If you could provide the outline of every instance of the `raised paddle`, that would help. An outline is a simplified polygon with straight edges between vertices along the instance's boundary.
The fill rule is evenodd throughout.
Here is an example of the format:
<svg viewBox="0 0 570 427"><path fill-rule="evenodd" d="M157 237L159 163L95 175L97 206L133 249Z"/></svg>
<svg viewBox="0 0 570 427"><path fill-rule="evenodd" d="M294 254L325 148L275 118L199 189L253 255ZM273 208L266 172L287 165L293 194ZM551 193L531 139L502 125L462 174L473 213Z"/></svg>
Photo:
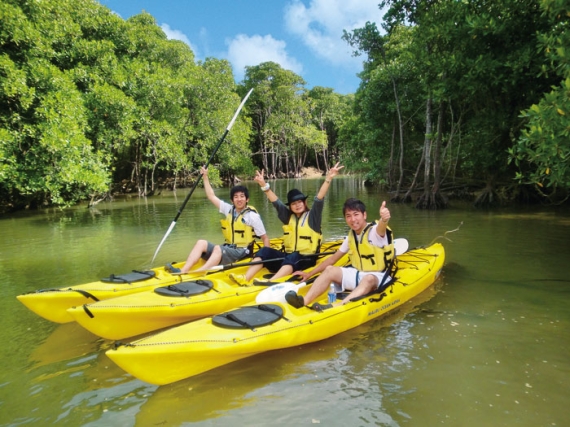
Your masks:
<svg viewBox="0 0 570 427"><path fill-rule="evenodd" d="M296 292L301 288L313 282L316 278L316 276L306 281L299 283L287 282L283 282L279 284L273 285L259 293L256 298L256 303L261 304L261 303L276 302L286 303L285 296L286 293L292 290ZM408 250L409 246L407 239L403 238L394 239L394 247L396 256L403 254Z"/></svg>
<svg viewBox="0 0 570 427"><path fill-rule="evenodd" d="M151 264L153 263L162 245L176 224L177 221L182 212L201 179L201 174L199 174L194 185L184 200L176 215L166 233L162 239L156 250L152 259ZM250 89L250 90L243 99L240 104L222 136L216 146L210 157L207 162L204 166L206 169L213 159L216 153L219 148L232 127L239 113L253 90L254 89Z"/></svg>

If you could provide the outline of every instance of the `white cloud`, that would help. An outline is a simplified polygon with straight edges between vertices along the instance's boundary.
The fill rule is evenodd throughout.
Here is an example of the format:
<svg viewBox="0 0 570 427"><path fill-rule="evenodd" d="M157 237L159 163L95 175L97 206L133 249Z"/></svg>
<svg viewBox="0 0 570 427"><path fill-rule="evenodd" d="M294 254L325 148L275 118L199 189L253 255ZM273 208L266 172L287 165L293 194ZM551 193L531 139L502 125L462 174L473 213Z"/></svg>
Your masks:
<svg viewBox="0 0 570 427"><path fill-rule="evenodd" d="M226 41L228 48L228 60L233 64L236 80L240 80L244 77L245 66L254 66L264 62L271 61L277 63L283 68L301 74L303 69L302 64L292 57L287 54L286 45L284 41L274 39L271 35L262 36L258 35L248 36L243 34L239 34L232 39Z"/></svg>
<svg viewBox="0 0 570 427"><path fill-rule="evenodd" d="M183 42L190 46L195 56L198 56L196 47L191 44L187 36L182 32L178 30L172 29L168 24L164 23L160 27L164 32L169 40L178 40Z"/></svg>
<svg viewBox="0 0 570 427"><path fill-rule="evenodd" d="M199 37L200 45L204 51L204 57L208 56L212 56L210 55L209 40L209 34L206 28L202 27L201 26L199 33ZM198 56L196 52L195 51L195 55L198 59ZM205 58L200 58L203 59Z"/></svg>
<svg viewBox="0 0 570 427"><path fill-rule="evenodd" d="M379 1L369 0L310 0L308 7L300 0L292 0L285 9L285 25L288 31L298 37L317 55L327 60L332 64L338 65L361 66L361 59L351 58L352 48L341 38L344 30L351 31L356 28L362 28L367 21L380 23L382 14L378 6Z"/></svg>

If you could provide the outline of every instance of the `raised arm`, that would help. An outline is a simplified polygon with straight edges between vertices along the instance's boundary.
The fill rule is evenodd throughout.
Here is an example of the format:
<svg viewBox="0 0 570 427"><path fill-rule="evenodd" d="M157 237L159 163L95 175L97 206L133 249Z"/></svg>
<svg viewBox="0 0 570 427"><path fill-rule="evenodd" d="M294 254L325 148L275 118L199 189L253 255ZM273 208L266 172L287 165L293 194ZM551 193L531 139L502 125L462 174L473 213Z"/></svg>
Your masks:
<svg viewBox="0 0 570 427"><path fill-rule="evenodd" d="M220 199L216 196L212 187L209 181L208 173L208 169L207 169L202 166L200 169L200 172L202 175L203 180L204 184L204 188L208 199L219 209L220 207Z"/></svg>
<svg viewBox="0 0 570 427"><path fill-rule="evenodd" d="M339 172L344 166L339 166L339 162L337 162L336 165L331 168L326 175L325 180L320 188L320 189L316 197L320 200L322 200L325 196L328 191L330 184L332 180Z"/></svg>
<svg viewBox="0 0 570 427"><path fill-rule="evenodd" d="M263 175L264 175L264 170L260 170L262 171L256 171L256 176L255 174L254 181L255 181L259 184L261 188L265 193L267 197L270 202L274 202L279 199L278 198L276 194L270 189L270 185L269 184L265 182Z"/></svg>
<svg viewBox="0 0 570 427"><path fill-rule="evenodd" d="M386 207L386 203L387 202L383 201L379 211L380 216L380 220L376 228L377 233L380 237L384 237L386 233L387 225L391 217L389 209Z"/></svg>

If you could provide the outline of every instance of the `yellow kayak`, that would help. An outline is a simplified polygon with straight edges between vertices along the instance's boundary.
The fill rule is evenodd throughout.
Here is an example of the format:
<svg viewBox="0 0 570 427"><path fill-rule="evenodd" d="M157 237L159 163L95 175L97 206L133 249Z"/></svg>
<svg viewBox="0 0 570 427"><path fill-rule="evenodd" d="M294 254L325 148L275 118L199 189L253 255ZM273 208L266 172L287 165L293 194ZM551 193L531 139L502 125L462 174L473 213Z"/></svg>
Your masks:
<svg viewBox="0 0 570 427"><path fill-rule="evenodd" d="M229 273L244 274L249 266L244 266L227 270L191 277L183 275L180 283L163 286L142 292L108 300L75 306L67 310L69 315L87 330L101 337L114 340L130 337L209 316L252 302L261 291L267 289L267 285L255 285L252 280L248 286L240 286L229 277ZM342 241L322 243L321 256L317 256L317 263L321 263L339 247ZM263 267L256 276L262 278L271 273ZM348 261L348 257L343 257L336 265L345 265Z"/></svg>
<svg viewBox="0 0 570 427"><path fill-rule="evenodd" d="M168 384L265 351L298 346L308 343L326 339L386 314L415 297L433 284L440 274L444 263L445 255L443 246L437 243L429 247L413 249L397 257L397 268L395 281L384 291L343 305L327 306L326 293L319 302L325 308L319 311L308 306L297 309L285 303L250 304L222 314L188 323L124 345L120 344L106 353L117 365L140 380L157 385ZM306 287L298 292L304 294Z"/></svg>
<svg viewBox="0 0 570 427"><path fill-rule="evenodd" d="M71 307L136 293L151 290L157 287L170 285L182 281L181 277L165 271L163 267L140 271L134 270L125 274L116 275L112 274L108 277L90 283L59 288L41 289L18 295L17 299L29 309L45 319L58 323L66 323L74 320L67 311ZM271 247L281 247L283 239L271 239ZM202 259L193 267L197 270L203 263ZM184 263L175 263L175 267L181 268ZM246 258L239 263L251 261L251 258Z"/></svg>

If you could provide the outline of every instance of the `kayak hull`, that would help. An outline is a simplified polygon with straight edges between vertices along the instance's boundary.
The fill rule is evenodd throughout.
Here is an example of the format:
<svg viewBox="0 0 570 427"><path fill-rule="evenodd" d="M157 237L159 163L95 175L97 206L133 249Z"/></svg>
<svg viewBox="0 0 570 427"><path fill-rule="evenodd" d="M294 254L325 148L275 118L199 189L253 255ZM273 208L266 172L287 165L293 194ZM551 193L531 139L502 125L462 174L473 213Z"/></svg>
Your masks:
<svg viewBox="0 0 570 427"><path fill-rule="evenodd" d="M194 278L211 282L213 286L208 292L187 296L165 296L152 290L99 302L81 305L68 309L68 314L83 327L96 335L108 339L115 340L127 338L213 315L254 301L257 295L268 287L263 285L240 286L232 281L229 277L229 273L244 274L249 267L245 266L229 270L210 274ZM330 256L332 252L327 250L340 245L341 241L324 243L324 248ZM271 273L264 268L259 271L257 277L262 278ZM348 261L348 257L342 257L336 265L345 265ZM327 256L323 256L318 259L317 263L323 262Z"/></svg>
<svg viewBox="0 0 570 427"><path fill-rule="evenodd" d="M156 276L143 281L131 283L109 283L102 281L96 281L91 283L61 288L44 289L18 295L17 299L30 310L43 318L56 323L67 323L74 320L67 312L68 308L91 302L104 300L134 293L141 292L174 283L180 280L177 276L173 276L162 268L152 269Z"/></svg>
<svg viewBox="0 0 570 427"><path fill-rule="evenodd" d="M135 336L181 323L198 319L251 302L260 291L266 288L265 286L240 286L231 284L230 279L221 274L216 274L217 278L206 277L215 284L213 289L204 294L187 297L173 297L158 295L152 290L109 300L68 308L68 314L83 327L93 333L103 338L114 340Z"/></svg>
<svg viewBox="0 0 570 427"><path fill-rule="evenodd" d="M120 367L137 378L151 384L162 385L181 380L247 357L267 351L297 346L326 339L351 329L386 314L414 298L433 284L439 276L444 263L445 256L442 244L435 244L427 248L414 249L398 257L398 270L395 283L385 292L324 310L319 312L307 307L296 309L287 304L275 303L283 310L283 318L269 325L250 329L234 329L220 327L213 323L213 318L207 318L188 323L107 351L107 355ZM324 294L319 302L326 303L326 294Z"/></svg>
<svg viewBox="0 0 570 427"><path fill-rule="evenodd" d="M50 321L58 323L68 323L75 319L67 312L69 308L104 300L152 290L158 287L171 285L181 281L181 276L176 275L172 275L162 267L147 270L155 273L155 277L144 280L125 283L112 283L102 280L84 284L60 288L42 289L18 295L17 299L34 313ZM277 238L270 241L272 247L279 249L282 245L282 239ZM194 266L194 270L199 268L205 263L201 258L198 263ZM180 268L185 264L183 262L174 264L176 268ZM240 261L240 263L251 261L251 257ZM183 277L195 277L193 276L182 276Z"/></svg>

